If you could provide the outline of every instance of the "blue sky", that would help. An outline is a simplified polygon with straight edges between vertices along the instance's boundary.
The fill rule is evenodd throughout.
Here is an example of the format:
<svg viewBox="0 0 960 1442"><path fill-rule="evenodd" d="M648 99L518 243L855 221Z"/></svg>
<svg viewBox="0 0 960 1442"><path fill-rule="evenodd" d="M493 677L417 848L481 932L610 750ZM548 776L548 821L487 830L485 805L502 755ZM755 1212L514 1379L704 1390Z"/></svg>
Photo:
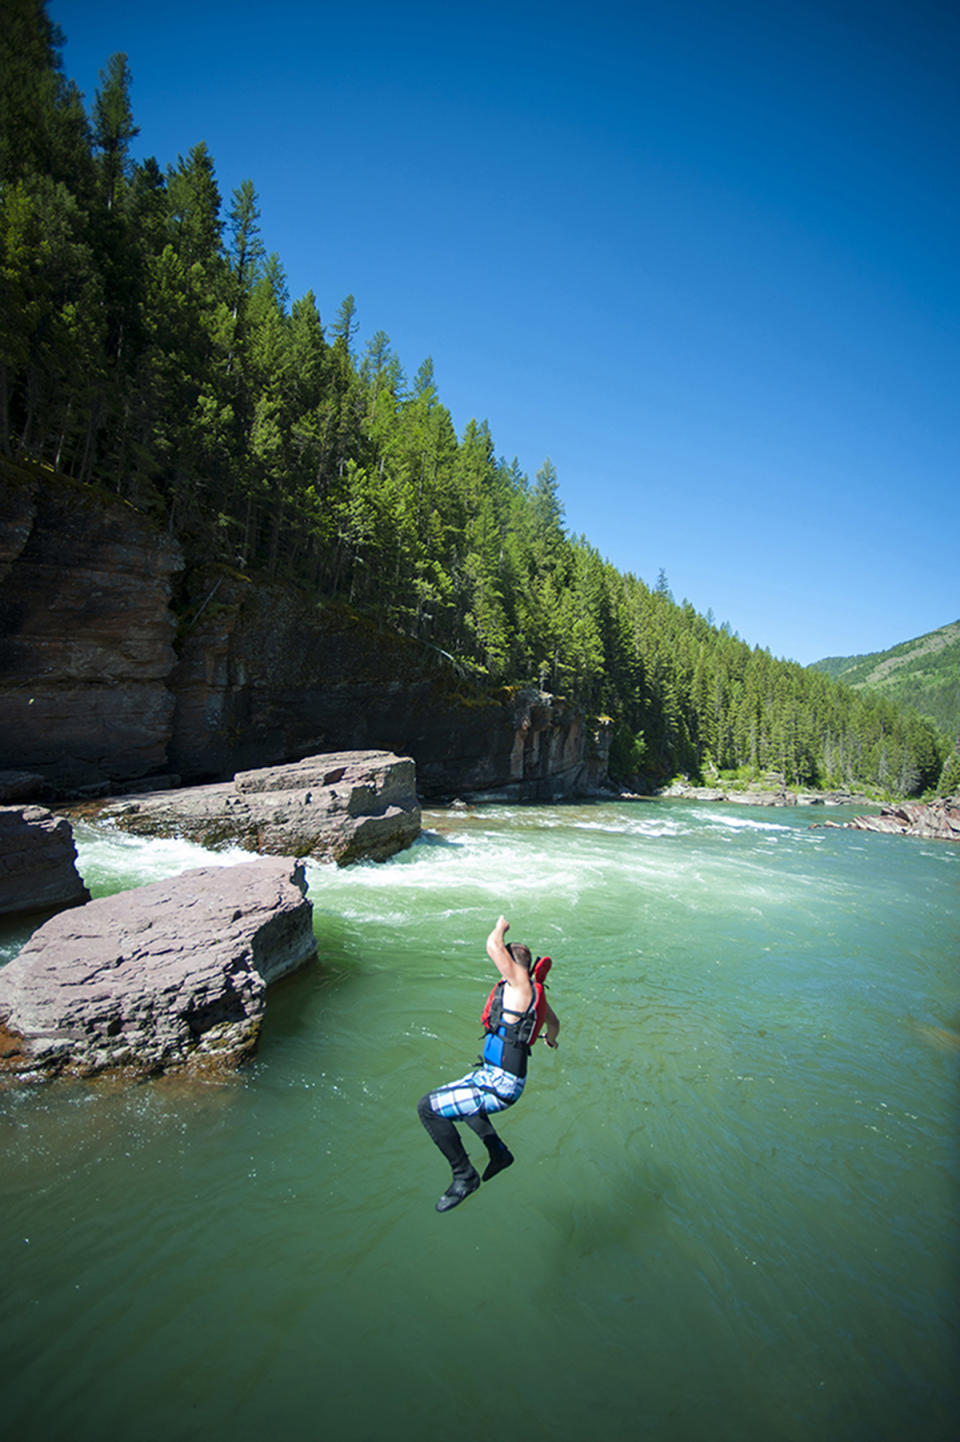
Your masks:
<svg viewBox="0 0 960 1442"><path fill-rule="evenodd" d="M203 139L213 155L223 199L247 177L259 193L264 244L281 256L293 298L312 288L328 324L348 292L357 298L360 346L383 328L411 379L427 354L459 432L473 416L489 420L497 452L533 475L548 455L557 467L567 524L619 567L653 583L664 568L675 596L729 624L747 641L800 661L882 649L960 618L960 174L960 10L945 3L660 0L656 3L366 4L171 0L135 11L126 0L51 0L47 11L65 33L64 68L91 102L110 53L129 54L138 154L168 164Z"/></svg>

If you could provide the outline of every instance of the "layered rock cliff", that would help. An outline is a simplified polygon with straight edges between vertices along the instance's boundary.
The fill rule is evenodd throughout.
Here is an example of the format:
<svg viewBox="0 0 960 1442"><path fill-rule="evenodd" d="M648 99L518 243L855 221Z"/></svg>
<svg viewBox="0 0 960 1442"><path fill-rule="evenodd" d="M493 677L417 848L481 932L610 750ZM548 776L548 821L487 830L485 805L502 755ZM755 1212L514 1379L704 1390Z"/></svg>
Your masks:
<svg viewBox="0 0 960 1442"><path fill-rule="evenodd" d="M608 727L590 727L578 709L532 688L483 692L460 677L450 659L336 603L323 603L286 587L265 585L222 572L194 578L193 589L203 610L183 634L178 665L170 680L177 698L170 766L184 776L204 776L333 749L385 749L415 759L420 792L428 797L492 793L519 799L543 799L596 789L606 777Z"/></svg>
<svg viewBox="0 0 960 1442"><path fill-rule="evenodd" d="M588 721L578 709L532 688L487 692L462 677L449 658L343 606L218 568L184 572L180 547L124 502L41 471L26 471L0 463L0 798L14 771L17 797L113 790L172 773L182 783L224 780L238 772L336 750L381 749L414 758L421 794L428 799L489 795L514 799L548 799L594 791L606 780L610 727Z"/></svg>
<svg viewBox="0 0 960 1442"><path fill-rule="evenodd" d="M120 501L68 481L3 465L0 471L0 772L16 770L37 775L55 792L141 777L166 768L176 700L168 682L175 663L175 620L170 608L171 578L183 565L180 548Z"/></svg>

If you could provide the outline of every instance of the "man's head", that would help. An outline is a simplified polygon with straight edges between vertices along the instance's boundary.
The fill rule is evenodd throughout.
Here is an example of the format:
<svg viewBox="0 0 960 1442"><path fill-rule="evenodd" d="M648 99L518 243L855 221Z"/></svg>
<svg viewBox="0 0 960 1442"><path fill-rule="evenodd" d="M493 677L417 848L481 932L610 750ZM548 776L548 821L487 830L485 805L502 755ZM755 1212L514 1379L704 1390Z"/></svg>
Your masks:
<svg viewBox="0 0 960 1442"><path fill-rule="evenodd" d="M506 948L515 962L524 967L529 973L532 960L530 949L525 945L520 943L507 943Z"/></svg>

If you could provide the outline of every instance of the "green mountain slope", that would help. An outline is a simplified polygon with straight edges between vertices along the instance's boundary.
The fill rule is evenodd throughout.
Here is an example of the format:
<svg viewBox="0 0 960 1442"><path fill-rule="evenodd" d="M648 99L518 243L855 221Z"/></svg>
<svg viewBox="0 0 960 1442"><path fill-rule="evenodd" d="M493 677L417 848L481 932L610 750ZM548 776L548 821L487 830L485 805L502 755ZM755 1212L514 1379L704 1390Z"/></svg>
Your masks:
<svg viewBox="0 0 960 1442"><path fill-rule="evenodd" d="M949 734L955 735L960 727L960 619L925 635L900 644L884 652L845 657L829 657L816 662L811 669L819 670L853 688L881 692L897 703L913 707Z"/></svg>

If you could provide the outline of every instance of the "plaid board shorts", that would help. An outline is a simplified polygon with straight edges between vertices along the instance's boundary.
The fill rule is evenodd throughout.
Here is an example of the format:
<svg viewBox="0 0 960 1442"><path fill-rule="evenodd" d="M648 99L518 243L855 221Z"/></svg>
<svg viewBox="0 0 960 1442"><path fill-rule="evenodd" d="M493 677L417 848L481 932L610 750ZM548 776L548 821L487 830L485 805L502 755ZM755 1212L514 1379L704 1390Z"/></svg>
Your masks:
<svg viewBox="0 0 960 1442"><path fill-rule="evenodd" d="M484 1065L429 1094L431 1109L439 1115L454 1118L501 1111L513 1104L521 1095L525 1085L525 1079L492 1065Z"/></svg>

